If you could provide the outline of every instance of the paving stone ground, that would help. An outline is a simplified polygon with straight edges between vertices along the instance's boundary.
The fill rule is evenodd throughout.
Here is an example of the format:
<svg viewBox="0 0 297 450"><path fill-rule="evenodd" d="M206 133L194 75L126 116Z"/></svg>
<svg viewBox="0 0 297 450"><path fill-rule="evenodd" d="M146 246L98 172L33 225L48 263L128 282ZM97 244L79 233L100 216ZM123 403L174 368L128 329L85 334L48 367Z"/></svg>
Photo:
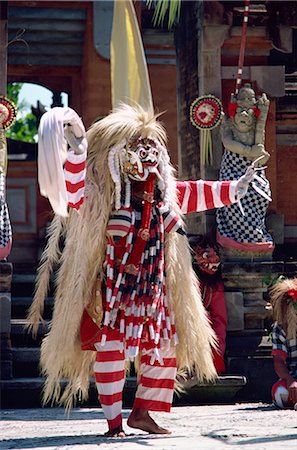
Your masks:
<svg viewBox="0 0 297 450"><path fill-rule="evenodd" d="M61 408L27 409L9 409L1 411L0 450L15 449L58 450L152 450L263 450L297 450L297 412L290 410L278 410L271 405L259 403L245 403L232 405L190 406L174 407L170 414L157 413L152 414L159 424L172 430L172 434L168 436L154 436L133 430L126 426L126 420L130 412L127 408L123 412L125 429L128 435L123 439L106 438L103 435L106 430L106 425L101 408L84 408L74 409L68 419Z"/></svg>

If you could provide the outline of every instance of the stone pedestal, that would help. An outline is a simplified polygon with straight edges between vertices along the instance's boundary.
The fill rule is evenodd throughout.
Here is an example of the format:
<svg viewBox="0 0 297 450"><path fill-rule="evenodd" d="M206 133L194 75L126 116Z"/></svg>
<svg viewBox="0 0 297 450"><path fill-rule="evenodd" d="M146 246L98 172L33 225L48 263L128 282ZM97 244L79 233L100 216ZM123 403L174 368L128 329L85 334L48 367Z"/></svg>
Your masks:
<svg viewBox="0 0 297 450"><path fill-rule="evenodd" d="M271 356L271 344L269 336L270 326L273 320L268 288L279 275L294 276L297 265L296 261L247 262L239 261L228 262L224 261L222 265L222 273L226 295L226 304L228 312L228 325L226 341L226 361L227 373L231 375L241 375L247 378L247 384L240 393L240 399L244 401L249 400L271 402L270 392L272 384L276 381L276 377Z"/></svg>
<svg viewBox="0 0 297 450"><path fill-rule="evenodd" d="M1 344L1 379L3 380L12 378L12 353L10 336L11 326L11 295L12 265L11 263L4 262L0 262L0 322Z"/></svg>
<svg viewBox="0 0 297 450"><path fill-rule="evenodd" d="M277 277L285 272L285 263L281 262L225 262L222 265L222 274L225 290L225 295L228 318L226 358L228 367L231 359L244 356L248 358L255 354L261 342L263 336L266 335L272 321L272 309L269 302L268 289L269 284Z"/></svg>
<svg viewBox="0 0 297 450"><path fill-rule="evenodd" d="M222 273L226 296L226 304L228 312L229 322L228 331L236 332L240 333L246 331L250 333L255 332L263 333L264 329L264 320L270 318L272 314L271 306L267 297L268 283L284 272L284 263L280 262L224 262L222 265Z"/></svg>
<svg viewBox="0 0 297 450"><path fill-rule="evenodd" d="M232 263L237 262L251 263L262 262L272 262L273 250L265 252L261 251L245 251L226 247L222 247L220 252L222 260Z"/></svg>

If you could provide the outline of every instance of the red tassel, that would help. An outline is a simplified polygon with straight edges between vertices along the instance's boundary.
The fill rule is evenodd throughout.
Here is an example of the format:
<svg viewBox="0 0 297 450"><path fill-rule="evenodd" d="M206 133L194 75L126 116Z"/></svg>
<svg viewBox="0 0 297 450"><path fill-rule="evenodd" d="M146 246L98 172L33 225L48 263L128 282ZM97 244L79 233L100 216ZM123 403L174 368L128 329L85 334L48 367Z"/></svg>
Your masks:
<svg viewBox="0 0 297 450"><path fill-rule="evenodd" d="M228 113L229 117L233 118L235 116L237 109L237 104L235 103L229 103L228 106Z"/></svg>
<svg viewBox="0 0 297 450"><path fill-rule="evenodd" d="M259 117L261 113L260 109L256 106L253 107L254 115L257 119Z"/></svg>
<svg viewBox="0 0 297 450"><path fill-rule="evenodd" d="M144 204L143 208L141 225L136 238L135 242L133 246L132 252L129 257L127 262L125 271L132 274L137 275L138 271L138 267L141 259L142 254L145 248L147 241L149 238L149 234L151 218L153 201L153 200L155 173L150 173L145 183L145 190L147 194L144 199Z"/></svg>

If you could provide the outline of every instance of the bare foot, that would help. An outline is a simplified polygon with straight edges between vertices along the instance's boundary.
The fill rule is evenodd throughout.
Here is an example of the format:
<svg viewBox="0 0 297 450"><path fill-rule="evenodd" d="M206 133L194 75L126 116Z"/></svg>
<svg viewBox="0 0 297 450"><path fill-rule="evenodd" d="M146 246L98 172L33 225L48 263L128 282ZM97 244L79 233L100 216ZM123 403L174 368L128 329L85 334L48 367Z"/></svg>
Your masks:
<svg viewBox="0 0 297 450"><path fill-rule="evenodd" d="M144 409L133 409L129 417L127 422L128 426L132 428L136 428L147 432L151 434L172 434L169 430L161 427L156 423L148 413L148 411Z"/></svg>
<svg viewBox="0 0 297 450"><path fill-rule="evenodd" d="M126 437L126 435L122 428L123 427L118 427L114 429L109 429L104 435L107 437L117 437L122 438Z"/></svg>

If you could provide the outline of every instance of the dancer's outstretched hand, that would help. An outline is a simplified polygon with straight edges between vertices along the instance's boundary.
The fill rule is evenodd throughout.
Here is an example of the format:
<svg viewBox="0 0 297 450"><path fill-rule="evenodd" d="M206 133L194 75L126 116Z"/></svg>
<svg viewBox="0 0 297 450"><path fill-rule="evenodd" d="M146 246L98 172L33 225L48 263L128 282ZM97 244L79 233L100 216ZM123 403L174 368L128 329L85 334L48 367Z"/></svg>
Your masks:
<svg viewBox="0 0 297 450"><path fill-rule="evenodd" d="M240 199L246 195L248 189L250 184L255 178L258 179L257 175L256 175L258 171L264 170L267 167L260 166L262 167L257 167L257 165L264 156L261 156L258 158L249 166L244 175L239 178L238 181L236 188L236 194L238 199Z"/></svg>
<svg viewBox="0 0 297 450"><path fill-rule="evenodd" d="M79 155L84 153L87 149L87 141L84 135L77 137L75 134L73 126L69 124L65 124L64 129L64 135L70 147L74 150L75 154Z"/></svg>

